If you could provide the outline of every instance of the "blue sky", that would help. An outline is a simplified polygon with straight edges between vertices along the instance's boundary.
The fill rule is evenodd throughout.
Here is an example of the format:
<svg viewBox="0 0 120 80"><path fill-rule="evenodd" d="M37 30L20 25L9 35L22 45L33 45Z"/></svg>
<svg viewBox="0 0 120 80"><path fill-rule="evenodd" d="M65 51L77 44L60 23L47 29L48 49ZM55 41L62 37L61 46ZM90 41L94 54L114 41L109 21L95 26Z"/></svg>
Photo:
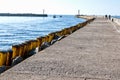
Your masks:
<svg viewBox="0 0 120 80"><path fill-rule="evenodd" d="M74 14L72 15L77 14L78 9L79 9L81 14L100 15L108 14L115 15L120 15L120 0L0 0L0 13L6 12L13 13L42 13L42 10L45 9L45 12L48 14Z"/></svg>

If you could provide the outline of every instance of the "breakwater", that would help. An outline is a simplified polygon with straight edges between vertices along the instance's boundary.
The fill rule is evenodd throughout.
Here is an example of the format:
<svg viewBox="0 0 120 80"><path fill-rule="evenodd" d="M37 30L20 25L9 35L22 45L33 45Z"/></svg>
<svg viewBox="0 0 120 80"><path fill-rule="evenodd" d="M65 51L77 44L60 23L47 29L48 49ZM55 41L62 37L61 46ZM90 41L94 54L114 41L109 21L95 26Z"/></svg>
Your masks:
<svg viewBox="0 0 120 80"><path fill-rule="evenodd" d="M81 18L88 20L92 19L96 16L84 15L76 15L76 17Z"/></svg>
<svg viewBox="0 0 120 80"><path fill-rule="evenodd" d="M48 47L53 44L57 41L58 41L74 32L79 29L83 27L87 24L94 20L94 18L92 19L90 19L82 23L80 23L74 26L68 27L70 28L65 28L59 31L53 32L48 34L48 35L36 38L37 39L26 41L25 42L15 45L13 45L11 50L4 51L0 51L0 62L1 70L0 68L1 72L2 72L11 67L15 65L28 57L46 48L47 47Z"/></svg>
<svg viewBox="0 0 120 80"><path fill-rule="evenodd" d="M45 14L38 14L26 13L15 13L17 14L13 13L0 13L0 16L17 16L30 17L47 17L49 15Z"/></svg>

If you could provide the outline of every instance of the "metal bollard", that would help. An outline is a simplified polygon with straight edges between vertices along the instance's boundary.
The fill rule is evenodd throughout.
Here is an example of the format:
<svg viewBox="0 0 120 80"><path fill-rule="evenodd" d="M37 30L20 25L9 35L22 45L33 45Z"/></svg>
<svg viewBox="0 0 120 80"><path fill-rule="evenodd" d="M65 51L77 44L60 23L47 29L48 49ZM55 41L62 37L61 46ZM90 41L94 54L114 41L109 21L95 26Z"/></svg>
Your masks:
<svg viewBox="0 0 120 80"><path fill-rule="evenodd" d="M31 40L31 44L32 50L36 48L37 46L37 40Z"/></svg>
<svg viewBox="0 0 120 80"><path fill-rule="evenodd" d="M72 34L72 30L70 26L69 30L69 34Z"/></svg>
<svg viewBox="0 0 120 80"><path fill-rule="evenodd" d="M65 27L62 31L63 31L63 32L64 37L67 33L67 31Z"/></svg>
<svg viewBox="0 0 120 80"><path fill-rule="evenodd" d="M6 65L7 57L7 51L0 51L0 66Z"/></svg>
<svg viewBox="0 0 120 80"><path fill-rule="evenodd" d="M31 51L33 47L32 40L27 41L29 42L29 53Z"/></svg>
<svg viewBox="0 0 120 80"><path fill-rule="evenodd" d="M75 26L73 26L73 32L75 32Z"/></svg>
<svg viewBox="0 0 120 80"><path fill-rule="evenodd" d="M22 55L21 55L24 59L26 52L27 54L27 44L25 43L23 43L21 44L23 48Z"/></svg>
<svg viewBox="0 0 120 80"><path fill-rule="evenodd" d="M45 37L45 41L43 42L48 42L49 40L49 36L47 35L45 36L43 37Z"/></svg>
<svg viewBox="0 0 120 80"><path fill-rule="evenodd" d="M11 66L12 60L12 55L13 51L12 50L8 50L7 53L7 55L6 66Z"/></svg>
<svg viewBox="0 0 120 80"><path fill-rule="evenodd" d="M42 44L42 37L38 37L40 38L37 38L37 47L40 47Z"/></svg>
<svg viewBox="0 0 120 80"><path fill-rule="evenodd" d="M38 37L40 38L37 38L37 42L38 52L41 50L42 41L42 37Z"/></svg>
<svg viewBox="0 0 120 80"><path fill-rule="evenodd" d="M46 43L46 39L45 36L40 37L42 38L42 45L45 41Z"/></svg>
<svg viewBox="0 0 120 80"><path fill-rule="evenodd" d="M49 38L48 42L51 42L53 39L55 35L54 33L50 33L49 35L48 33Z"/></svg>
<svg viewBox="0 0 120 80"><path fill-rule="evenodd" d="M12 55L12 59L17 58L15 57L19 56L19 45L13 45L12 48L13 54Z"/></svg>
<svg viewBox="0 0 120 80"><path fill-rule="evenodd" d="M28 51L28 52L25 57L28 57L36 53L37 44L37 40L29 40L28 42L27 40L29 50Z"/></svg>
<svg viewBox="0 0 120 80"><path fill-rule="evenodd" d="M62 32L61 31L57 31L55 34L55 35L60 36L62 36Z"/></svg>
<svg viewBox="0 0 120 80"><path fill-rule="evenodd" d="M37 43L38 41L36 39L34 43L35 47L34 45L35 49L37 48Z"/></svg>
<svg viewBox="0 0 120 80"><path fill-rule="evenodd" d="M19 51L19 56L21 56L22 58L23 54L23 50L24 48L22 44L20 44L18 45Z"/></svg>
<svg viewBox="0 0 120 80"><path fill-rule="evenodd" d="M71 34L71 32L70 28L67 28L67 35Z"/></svg>
<svg viewBox="0 0 120 80"><path fill-rule="evenodd" d="M77 24L75 27L75 31L78 30Z"/></svg>
<svg viewBox="0 0 120 80"><path fill-rule="evenodd" d="M25 41L26 46L25 51L24 57L26 57L24 58L28 57L28 54L31 50L31 42L29 41Z"/></svg>
<svg viewBox="0 0 120 80"><path fill-rule="evenodd" d="M79 29L83 27L81 22L79 25Z"/></svg>

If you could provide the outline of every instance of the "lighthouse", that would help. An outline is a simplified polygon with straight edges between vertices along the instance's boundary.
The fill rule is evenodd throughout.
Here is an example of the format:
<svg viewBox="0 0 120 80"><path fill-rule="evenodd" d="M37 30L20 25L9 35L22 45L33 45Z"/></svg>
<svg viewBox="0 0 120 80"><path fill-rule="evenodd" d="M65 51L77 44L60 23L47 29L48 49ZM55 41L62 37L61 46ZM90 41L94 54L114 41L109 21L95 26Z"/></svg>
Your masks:
<svg viewBox="0 0 120 80"><path fill-rule="evenodd" d="M80 15L80 10L78 10L78 15Z"/></svg>

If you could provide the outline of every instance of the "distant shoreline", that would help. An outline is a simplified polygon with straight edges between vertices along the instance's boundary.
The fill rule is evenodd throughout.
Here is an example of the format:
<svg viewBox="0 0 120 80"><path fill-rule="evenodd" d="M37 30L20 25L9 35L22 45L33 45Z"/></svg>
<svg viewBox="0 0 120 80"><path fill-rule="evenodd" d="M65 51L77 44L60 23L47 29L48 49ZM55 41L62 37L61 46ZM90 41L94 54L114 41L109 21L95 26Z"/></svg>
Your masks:
<svg viewBox="0 0 120 80"><path fill-rule="evenodd" d="M26 13L0 13L0 16L19 16L32 17L47 17L49 15L45 14L38 14Z"/></svg>

